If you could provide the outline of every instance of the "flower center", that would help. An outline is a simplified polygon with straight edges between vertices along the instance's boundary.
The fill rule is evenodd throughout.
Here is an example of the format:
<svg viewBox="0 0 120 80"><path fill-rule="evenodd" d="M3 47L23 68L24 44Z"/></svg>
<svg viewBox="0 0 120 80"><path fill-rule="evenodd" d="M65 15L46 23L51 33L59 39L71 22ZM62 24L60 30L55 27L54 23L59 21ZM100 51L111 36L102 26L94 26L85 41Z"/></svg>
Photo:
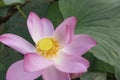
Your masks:
<svg viewBox="0 0 120 80"><path fill-rule="evenodd" d="M37 42L36 46L36 50L39 54L48 59L50 59L57 55L57 51L59 50L59 46L57 41L55 39L51 38L45 38L41 39L41 40Z"/></svg>

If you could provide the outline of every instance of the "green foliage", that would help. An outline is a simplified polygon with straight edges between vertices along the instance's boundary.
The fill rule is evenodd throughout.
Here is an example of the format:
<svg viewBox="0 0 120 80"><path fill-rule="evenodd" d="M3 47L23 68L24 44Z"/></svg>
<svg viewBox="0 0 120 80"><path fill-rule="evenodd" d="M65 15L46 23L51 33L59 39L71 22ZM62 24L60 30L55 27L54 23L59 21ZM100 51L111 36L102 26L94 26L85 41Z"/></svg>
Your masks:
<svg viewBox="0 0 120 80"><path fill-rule="evenodd" d="M9 7L0 7L0 16L5 16L7 14Z"/></svg>
<svg viewBox="0 0 120 80"><path fill-rule="evenodd" d="M4 4L3 0L0 0L0 6L5 6L5 2Z"/></svg>
<svg viewBox="0 0 120 80"><path fill-rule="evenodd" d="M106 73L98 72L87 72L89 73L85 73L80 79L81 80L106 80L107 78L107 77Z"/></svg>
<svg viewBox="0 0 120 80"><path fill-rule="evenodd" d="M115 75L118 80L120 79L120 67L116 66L115 69L115 73L116 71Z"/></svg>
<svg viewBox="0 0 120 80"><path fill-rule="evenodd" d="M88 61L89 59L90 64L89 71L94 71L107 72L114 73L114 69L113 66L110 65L96 58L91 52L87 52L84 56Z"/></svg>
<svg viewBox="0 0 120 80"><path fill-rule="evenodd" d="M25 2L25 0L0 0L0 6L5 6L17 4L24 4Z"/></svg>
<svg viewBox="0 0 120 80"><path fill-rule="evenodd" d="M5 67L4 65L0 63L0 71L2 71L6 68Z"/></svg>
<svg viewBox="0 0 120 80"><path fill-rule="evenodd" d="M118 80L120 80L120 57L117 57L116 60L117 64L115 64L115 75Z"/></svg>
<svg viewBox="0 0 120 80"><path fill-rule="evenodd" d="M96 39L98 43L96 47L91 50L91 51L95 56L96 57L101 60L114 66L115 66L119 67L120 65L118 65L119 59L116 58L120 58L120 39L120 5L120 0L60 0L59 3L60 9L62 13L64 18L66 18L73 15L77 17L78 21L78 26L76 28L76 33L81 33L88 34L92 36ZM119 77L118 80L120 80Z"/></svg>
<svg viewBox="0 0 120 80"><path fill-rule="evenodd" d="M27 15L32 11L36 13L41 17L46 17L49 5L49 3L45 0L37 0L33 1L35 0L30 0L30 2L23 7L23 12Z"/></svg>
<svg viewBox="0 0 120 80"><path fill-rule="evenodd" d="M55 2L51 4L49 8L47 18L51 20L54 26L55 27L56 27L63 21L63 17L59 9L58 2Z"/></svg>
<svg viewBox="0 0 120 80"><path fill-rule="evenodd" d="M9 5L19 3L23 4L24 2L25 4L25 0L3 0L3 1L5 5Z"/></svg>

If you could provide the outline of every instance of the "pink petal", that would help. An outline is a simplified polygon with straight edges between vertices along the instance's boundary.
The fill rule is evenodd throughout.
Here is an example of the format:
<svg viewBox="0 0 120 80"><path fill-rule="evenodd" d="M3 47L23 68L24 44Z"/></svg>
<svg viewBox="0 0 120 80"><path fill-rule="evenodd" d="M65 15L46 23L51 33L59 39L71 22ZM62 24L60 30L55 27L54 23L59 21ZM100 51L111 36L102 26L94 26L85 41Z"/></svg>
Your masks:
<svg viewBox="0 0 120 80"><path fill-rule="evenodd" d="M30 71L31 72L41 70L46 68L52 65L53 63L53 61L48 60L44 58L38 54L33 53L29 53L25 55L24 60L24 68L26 71Z"/></svg>
<svg viewBox="0 0 120 80"><path fill-rule="evenodd" d="M50 67L44 70L42 75L44 80L71 80L70 77L71 76L67 73L62 72L58 70L53 66L51 67Z"/></svg>
<svg viewBox="0 0 120 80"><path fill-rule="evenodd" d="M71 17L66 19L57 27L58 28L54 31L53 35L59 42L61 46L65 46L65 45L70 43L72 41L72 37L74 32L74 30L76 23L76 18L75 17Z"/></svg>
<svg viewBox="0 0 120 80"><path fill-rule="evenodd" d="M37 78L41 75L41 71L33 72L25 72L23 68L23 60L19 60L21 61L18 61L10 66L7 72L6 76L6 80L33 80Z"/></svg>
<svg viewBox="0 0 120 80"><path fill-rule="evenodd" d="M71 44L65 46L63 50L64 52L70 55L79 56L83 55L85 53L93 47L96 46L96 41L91 37L85 34L81 34L79 35L75 35L73 41L72 40Z"/></svg>
<svg viewBox="0 0 120 80"><path fill-rule="evenodd" d="M56 68L60 70L61 71L69 73L79 73L86 72L89 65L89 62L81 57L76 57L68 55L64 54L66 53L60 52L62 53L58 53L60 54L58 58L56 58L55 63Z"/></svg>
<svg viewBox="0 0 120 80"><path fill-rule="evenodd" d="M51 36L53 33L54 29L53 25L50 20L49 20L45 18L40 19L42 20L43 27L44 31L44 36Z"/></svg>
<svg viewBox="0 0 120 80"><path fill-rule="evenodd" d="M42 22L38 15L33 12L31 12L28 17L27 23L29 32L30 32L31 36L35 43L39 41L43 36L43 27Z"/></svg>
<svg viewBox="0 0 120 80"><path fill-rule="evenodd" d="M27 41L21 37L14 34L7 33L9 34L4 34L0 36L0 42L10 47L23 54L25 54L27 52L35 52L34 48L35 50L35 47Z"/></svg>

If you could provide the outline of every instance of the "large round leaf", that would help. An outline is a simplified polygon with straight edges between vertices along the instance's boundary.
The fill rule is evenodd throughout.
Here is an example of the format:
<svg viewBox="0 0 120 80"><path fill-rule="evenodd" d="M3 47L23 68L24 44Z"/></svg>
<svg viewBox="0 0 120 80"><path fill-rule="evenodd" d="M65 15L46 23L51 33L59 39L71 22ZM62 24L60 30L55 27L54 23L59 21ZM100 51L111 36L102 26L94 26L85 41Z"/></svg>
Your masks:
<svg viewBox="0 0 120 80"><path fill-rule="evenodd" d="M114 66L119 66L118 63L118 59L116 58L120 58L120 0L60 0L59 2L59 6L64 18L66 18L70 16L76 16L78 20L78 25L76 29L76 33L84 33L88 34L92 36L96 39L98 43L96 47L91 50L97 58L98 58Z"/></svg>

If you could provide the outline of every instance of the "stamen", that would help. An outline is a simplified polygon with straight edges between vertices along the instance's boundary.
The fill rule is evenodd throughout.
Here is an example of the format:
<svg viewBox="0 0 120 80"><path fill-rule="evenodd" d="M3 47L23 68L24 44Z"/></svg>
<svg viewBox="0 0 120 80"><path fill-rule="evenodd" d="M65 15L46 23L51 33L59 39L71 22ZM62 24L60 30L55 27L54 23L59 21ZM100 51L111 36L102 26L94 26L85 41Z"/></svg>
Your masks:
<svg viewBox="0 0 120 80"><path fill-rule="evenodd" d="M38 42L36 45L36 51L42 56L48 59L50 59L57 55L57 53L59 49L59 45L57 41L55 39L51 38L46 38L42 39L39 41Z"/></svg>
<svg viewBox="0 0 120 80"><path fill-rule="evenodd" d="M42 50L50 50L53 46L53 41L51 39L47 38L41 40L37 43L39 44L38 47Z"/></svg>

